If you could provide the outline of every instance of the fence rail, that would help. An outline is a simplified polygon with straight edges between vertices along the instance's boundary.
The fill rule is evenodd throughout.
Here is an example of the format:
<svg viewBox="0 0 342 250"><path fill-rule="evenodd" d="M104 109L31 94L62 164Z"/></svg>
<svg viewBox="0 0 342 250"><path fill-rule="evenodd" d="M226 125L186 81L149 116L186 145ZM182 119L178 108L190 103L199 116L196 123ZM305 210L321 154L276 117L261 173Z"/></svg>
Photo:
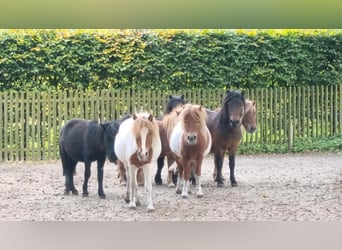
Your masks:
<svg viewBox="0 0 342 250"><path fill-rule="evenodd" d="M96 91L83 91L23 92L0 92L0 161L47 160L59 159L58 141L60 128L67 120L76 117L101 121L114 120L125 114L143 110L151 112L156 116L161 115L169 94L184 94L188 102L199 104L212 109L220 106L225 92L224 90L190 90L179 93L170 93L158 91L149 91L139 92L128 90L100 90ZM271 143L286 143L289 139L289 131L290 121L293 125L293 138L320 137L330 136L342 132L342 85L265 89L246 89L246 97L257 101L258 132L254 134L244 134L242 143L266 144Z"/></svg>

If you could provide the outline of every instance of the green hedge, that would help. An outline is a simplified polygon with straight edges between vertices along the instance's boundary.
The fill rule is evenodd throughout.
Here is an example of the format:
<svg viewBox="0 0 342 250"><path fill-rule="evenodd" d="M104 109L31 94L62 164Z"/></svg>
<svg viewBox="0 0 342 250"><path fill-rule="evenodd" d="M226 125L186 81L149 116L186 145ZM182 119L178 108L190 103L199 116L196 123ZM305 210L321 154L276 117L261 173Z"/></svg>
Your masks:
<svg viewBox="0 0 342 250"><path fill-rule="evenodd" d="M174 90L199 88L203 89L231 87L238 88L270 87L299 85L338 84L342 83L342 32L331 30L306 31L296 30L277 31L271 30L242 31L220 30L61 30L1 30L0 35L0 90L28 90L71 89L123 88Z"/></svg>

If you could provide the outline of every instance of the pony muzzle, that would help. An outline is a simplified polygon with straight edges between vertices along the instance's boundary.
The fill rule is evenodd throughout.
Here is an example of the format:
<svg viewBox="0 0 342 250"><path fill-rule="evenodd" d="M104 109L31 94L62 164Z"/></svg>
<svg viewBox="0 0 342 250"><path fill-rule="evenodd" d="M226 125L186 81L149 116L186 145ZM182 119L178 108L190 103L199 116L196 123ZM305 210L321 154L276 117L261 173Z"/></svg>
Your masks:
<svg viewBox="0 0 342 250"><path fill-rule="evenodd" d="M138 158L140 161L144 161L148 159L149 155L149 152L146 150L138 150L137 154Z"/></svg>
<svg viewBox="0 0 342 250"><path fill-rule="evenodd" d="M187 136L187 144L191 145L195 145L197 142L197 134L193 133L189 133Z"/></svg>
<svg viewBox="0 0 342 250"><path fill-rule="evenodd" d="M241 125L241 121L239 120L235 120L231 119L230 121L230 125L232 128L236 128L240 126Z"/></svg>

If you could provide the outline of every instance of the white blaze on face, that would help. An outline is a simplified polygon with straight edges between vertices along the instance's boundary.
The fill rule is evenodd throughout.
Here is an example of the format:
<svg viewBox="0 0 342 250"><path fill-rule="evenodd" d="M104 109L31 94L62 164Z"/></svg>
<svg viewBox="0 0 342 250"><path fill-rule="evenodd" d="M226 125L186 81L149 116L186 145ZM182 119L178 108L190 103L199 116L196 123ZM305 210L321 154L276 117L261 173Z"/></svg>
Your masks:
<svg viewBox="0 0 342 250"><path fill-rule="evenodd" d="M148 149L146 147L146 142L148 131L149 130L145 127L144 127L140 130L141 144L141 149L139 153L140 158L143 159L147 159L148 157Z"/></svg>

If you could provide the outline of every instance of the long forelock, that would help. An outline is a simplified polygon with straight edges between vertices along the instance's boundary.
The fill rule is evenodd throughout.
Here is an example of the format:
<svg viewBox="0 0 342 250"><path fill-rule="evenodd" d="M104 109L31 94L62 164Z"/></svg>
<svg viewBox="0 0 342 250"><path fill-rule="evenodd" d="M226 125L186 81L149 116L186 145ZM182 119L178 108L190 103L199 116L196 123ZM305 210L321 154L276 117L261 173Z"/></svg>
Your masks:
<svg viewBox="0 0 342 250"><path fill-rule="evenodd" d="M143 116L138 116L133 122L132 130L135 136L139 135L140 133L141 128L146 127L150 133L151 131L154 137L157 132L158 132L158 126L155 121L150 121L147 117Z"/></svg>
<svg viewBox="0 0 342 250"><path fill-rule="evenodd" d="M183 111L180 114L179 119L182 121L182 125L184 129L184 121L185 117L189 116L195 121L199 121L200 123L200 125L201 131L205 131L207 114L203 108L200 111L199 109L199 105L193 105L187 104L189 105L185 105L185 107Z"/></svg>

